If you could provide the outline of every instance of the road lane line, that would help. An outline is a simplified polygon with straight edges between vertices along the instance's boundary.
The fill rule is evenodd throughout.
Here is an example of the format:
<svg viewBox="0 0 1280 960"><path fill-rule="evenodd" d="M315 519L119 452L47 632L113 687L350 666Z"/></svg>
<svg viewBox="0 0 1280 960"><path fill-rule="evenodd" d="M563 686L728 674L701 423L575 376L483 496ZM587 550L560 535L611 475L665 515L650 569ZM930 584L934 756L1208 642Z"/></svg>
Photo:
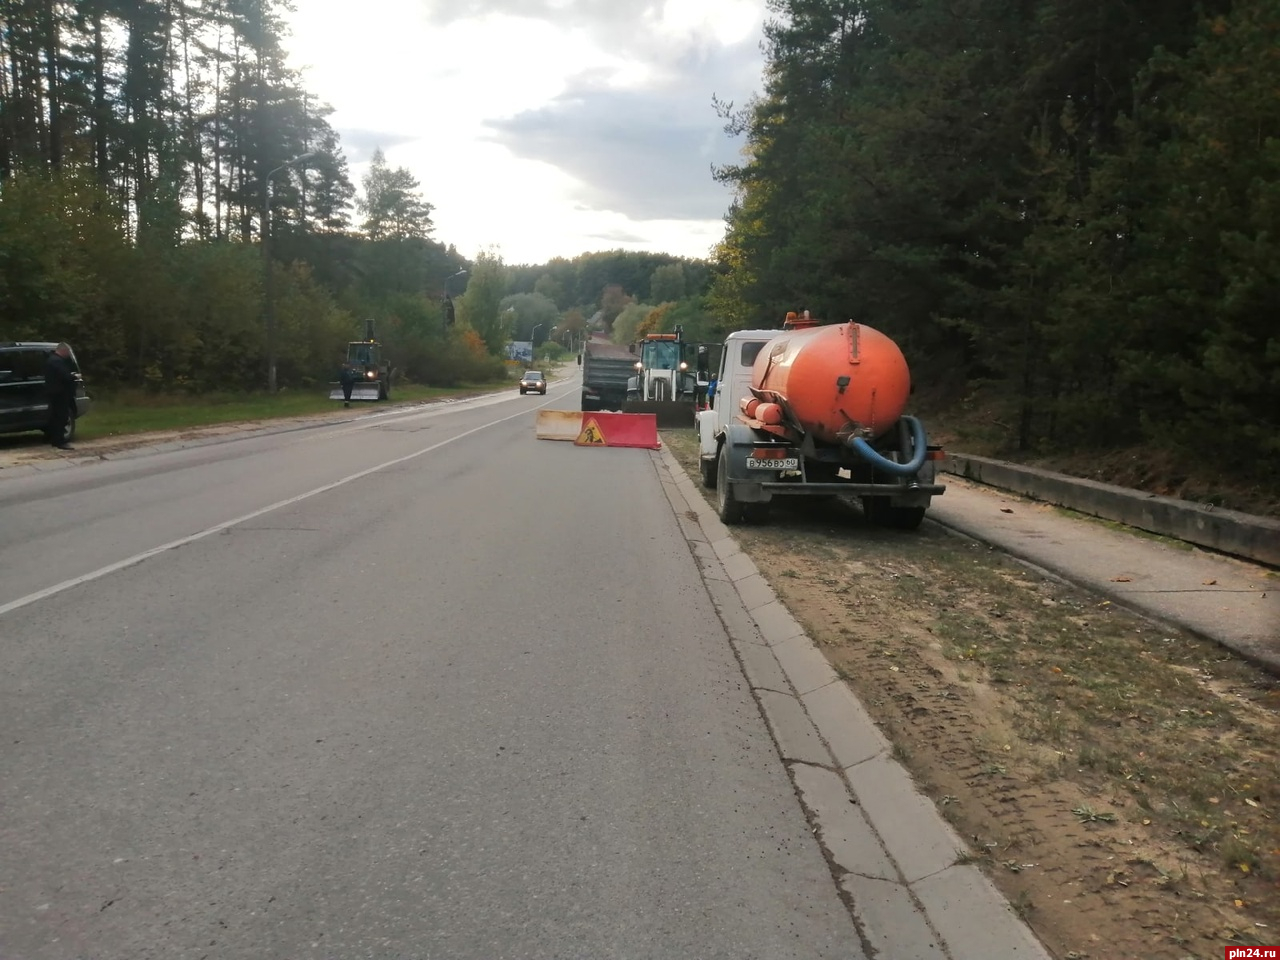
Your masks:
<svg viewBox="0 0 1280 960"><path fill-rule="evenodd" d="M390 460L314 489L278 502L187 536L158 546L77 577L66 580L4 604L0 604L0 616L41 601L77 586L93 581L138 564L163 553L184 546L272 512L329 491L387 468L407 462L488 428L529 414L531 409L523 409L518 413L482 424L411 454Z"/></svg>

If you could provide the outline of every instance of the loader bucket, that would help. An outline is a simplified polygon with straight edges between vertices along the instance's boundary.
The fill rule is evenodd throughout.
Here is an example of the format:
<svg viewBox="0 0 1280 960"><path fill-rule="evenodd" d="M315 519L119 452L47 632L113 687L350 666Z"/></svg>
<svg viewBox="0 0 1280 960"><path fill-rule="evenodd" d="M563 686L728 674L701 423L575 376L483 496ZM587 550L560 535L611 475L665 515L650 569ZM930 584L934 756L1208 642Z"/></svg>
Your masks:
<svg viewBox="0 0 1280 960"><path fill-rule="evenodd" d="M644 413L656 415L657 426L661 429L693 428L695 422L695 404L692 400L662 401L645 401L632 400L624 402L623 413Z"/></svg>

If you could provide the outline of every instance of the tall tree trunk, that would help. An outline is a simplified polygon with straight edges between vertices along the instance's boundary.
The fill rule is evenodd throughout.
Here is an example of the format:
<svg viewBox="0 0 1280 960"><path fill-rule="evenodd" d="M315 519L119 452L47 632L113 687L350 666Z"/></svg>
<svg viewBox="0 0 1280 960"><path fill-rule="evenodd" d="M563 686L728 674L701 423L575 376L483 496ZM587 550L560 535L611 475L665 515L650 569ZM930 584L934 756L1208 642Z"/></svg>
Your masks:
<svg viewBox="0 0 1280 960"><path fill-rule="evenodd" d="M184 78L184 103L185 151L193 179L195 206L195 220L198 236L201 241L207 241L209 232L204 210L204 178L203 153L193 105L192 87L193 83L189 44L190 19L184 12L181 22L181 36Z"/></svg>
<svg viewBox="0 0 1280 960"><path fill-rule="evenodd" d="M45 20L45 63L47 98L48 126L47 156L50 167L55 170L60 169L62 162L62 124L60 98L60 81L59 70L60 48L56 0L46 0L43 11Z"/></svg>
<svg viewBox="0 0 1280 960"><path fill-rule="evenodd" d="M214 226L215 238L221 240L226 234L223 227L222 210L223 206L222 159L223 150L222 133L222 68L223 62L222 51L223 25L221 13L221 1L215 5L215 14L217 18L217 29L215 49L215 86L213 100L213 152Z"/></svg>
<svg viewBox="0 0 1280 960"><path fill-rule="evenodd" d="M103 33L103 11L101 2L94 2L92 11L93 51L93 108L92 115L94 150L94 164L99 182L105 187L109 184L110 174L108 127L111 119L106 97L105 60L105 49Z"/></svg>
<svg viewBox="0 0 1280 960"><path fill-rule="evenodd" d="M10 16L9 3L4 0L0 0L0 46L0 183L11 174L13 165L13 153L16 147L16 116L14 111L16 92L10 78L14 63L14 55L9 37L8 23Z"/></svg>

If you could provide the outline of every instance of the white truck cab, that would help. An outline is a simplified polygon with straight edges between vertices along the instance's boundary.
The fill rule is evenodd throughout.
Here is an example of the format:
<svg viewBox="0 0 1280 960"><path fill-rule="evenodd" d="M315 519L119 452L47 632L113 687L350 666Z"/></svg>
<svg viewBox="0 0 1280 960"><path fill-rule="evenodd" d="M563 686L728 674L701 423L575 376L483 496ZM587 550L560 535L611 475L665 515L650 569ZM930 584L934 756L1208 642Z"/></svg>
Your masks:
<svg viewBox="0 0 1280 960"><path fill-rule="evenodd" d="M767 343L783 332L778 330L744 330L729 333L724 345L714 398L710 408L698 412L696 416L700 443L700 454L704 484L707 479L707 463L714 463L728 424L738 419L741 399L750 395L753 366L757 356Z"/></svg>

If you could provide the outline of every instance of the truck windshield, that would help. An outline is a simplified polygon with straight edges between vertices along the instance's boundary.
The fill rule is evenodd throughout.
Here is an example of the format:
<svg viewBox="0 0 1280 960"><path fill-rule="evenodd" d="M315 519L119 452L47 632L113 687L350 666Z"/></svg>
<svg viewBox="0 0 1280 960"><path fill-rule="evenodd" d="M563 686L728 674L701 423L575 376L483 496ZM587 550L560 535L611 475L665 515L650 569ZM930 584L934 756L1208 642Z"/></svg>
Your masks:
<svg viewBox="0 0 1280 960"><path fill-rule="evenodd" d="M646 367L650 369L663 370L677 370L680 360L680 344L674 341L646 342L643 347L643 360Z"/></svg>

